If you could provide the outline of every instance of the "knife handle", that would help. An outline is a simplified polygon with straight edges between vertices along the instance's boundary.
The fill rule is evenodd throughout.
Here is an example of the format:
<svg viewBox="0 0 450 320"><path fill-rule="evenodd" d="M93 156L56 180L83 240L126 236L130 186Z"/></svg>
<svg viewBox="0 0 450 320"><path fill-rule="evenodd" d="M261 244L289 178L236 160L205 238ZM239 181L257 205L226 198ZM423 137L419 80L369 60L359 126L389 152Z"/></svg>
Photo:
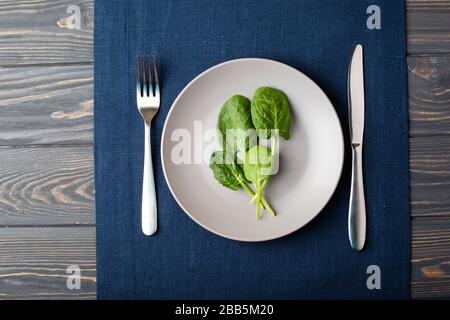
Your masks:
<svg viewBox="0 0 450 320"><path fill-rule="evenodd" d="M366 236L366 213L364 189L363 177L362 154L362 144L352 145L352 170L351 187L348 222L348 229L350 242L353 249L359 251L363 249Z"/></svg>

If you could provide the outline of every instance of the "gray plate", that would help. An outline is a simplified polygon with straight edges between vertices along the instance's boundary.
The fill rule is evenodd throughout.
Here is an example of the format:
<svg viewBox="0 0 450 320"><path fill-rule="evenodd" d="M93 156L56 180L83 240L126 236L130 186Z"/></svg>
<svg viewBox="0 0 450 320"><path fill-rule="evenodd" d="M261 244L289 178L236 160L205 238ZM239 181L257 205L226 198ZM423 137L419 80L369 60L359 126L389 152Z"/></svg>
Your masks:
<svg viewBox="0 0 450 320"><path fill-rule="evenodd" d="M330 199L338 183L342 169L344 154L343 136L340 123L332 104L322 90L310 79L298 70L276 61L250 58L229 61L210 68L191 81L176 98L168 114L162 135L161 152L164 174L169 187L176 201L191 218L207 230L226 238L243 241L263 241L278 238L298 230L314 218L322 209ZM208 165L208 158L215 145L202 143L200 125L204 132L215 128L220 107L231 95L240 94L251 99L256 89L262 86L275 87L285 92L290 102L293 116L291 139L280 143L280 169L278 174L271 179L265 190L266 197L279 215L273 218L264 212L262 220L255 220L255 206L249 204L249 196L242 190L235 192L220 185L214 179ZM190 140L191 148L183 154L185 160L190 158L191 164L183 163L179 164L182 139Z"/></svg>

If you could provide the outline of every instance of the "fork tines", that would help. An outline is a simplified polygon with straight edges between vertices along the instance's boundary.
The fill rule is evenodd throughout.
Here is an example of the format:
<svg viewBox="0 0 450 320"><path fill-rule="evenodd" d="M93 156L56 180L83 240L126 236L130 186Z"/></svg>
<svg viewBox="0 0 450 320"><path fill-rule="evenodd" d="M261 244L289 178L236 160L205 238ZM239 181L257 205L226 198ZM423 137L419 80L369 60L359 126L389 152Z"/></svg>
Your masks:
<svg viewBox="0 0 450 320"><path fill-rule="evenodd" d="M156 96L159 95L159 90L158 75L157 71L156 62L153 56L152 57L143 55L137 56L137 90L138 94L142 97ZM152 73L152 68L153 70L153 76Z"/></svg>

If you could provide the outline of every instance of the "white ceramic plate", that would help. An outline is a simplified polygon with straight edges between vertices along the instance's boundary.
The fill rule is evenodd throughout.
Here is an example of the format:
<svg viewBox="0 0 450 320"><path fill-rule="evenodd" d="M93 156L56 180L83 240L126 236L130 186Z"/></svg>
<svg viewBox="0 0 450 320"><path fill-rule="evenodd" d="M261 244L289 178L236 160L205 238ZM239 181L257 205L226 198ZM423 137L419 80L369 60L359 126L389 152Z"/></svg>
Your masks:
<svg viewBox="0 0 450 320"><path fill-rule="evenodd" d="M164 174L169 187L177 202L190 217L207 230L227 238L242 241L263 241L278 238L298 230L314 218L322 209L332 196L340 178L344 155L343 135L340 123L332 104L322 90L308 77L294 68L272 60L250 58L229 61L215 66L205 71L189 83L174 101L166 120L162 136L161 152ZM179 149L174 149L180 143L176 138L177 133L189 132L194 142L194 121L202 121L203 130L216 128L217 117L222 104L231 96L237 94L243 95L251 99L256 89L262 85L277 88L283 91L289 99L293 117L290 141L280 140L280 169L278 174L271 179L265 190L266 197L279 216L272 217L263 211L263 219L255 220L255 206L249 204L249 196L242 190L235 192L220 185L214 178L207 162L192 164L175 164L172 158L172 153L176 155Z"/></svg>

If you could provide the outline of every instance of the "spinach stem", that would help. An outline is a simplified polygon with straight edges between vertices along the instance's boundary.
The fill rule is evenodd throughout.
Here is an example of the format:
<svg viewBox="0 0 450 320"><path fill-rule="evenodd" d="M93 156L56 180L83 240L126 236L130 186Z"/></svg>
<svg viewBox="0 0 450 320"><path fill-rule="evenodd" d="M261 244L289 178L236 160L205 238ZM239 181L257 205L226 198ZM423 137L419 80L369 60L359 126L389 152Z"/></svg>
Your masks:
<svg viewBox="0 0 450 320"><path fill-rule="evenodd" d="M274 217L274 216L278 215L276 213L267 201L264 196L261 199L262 204L263 204L265 209L267 210L270 215Z"/></svg>
<svg viewBox="0 0 450 320"><path fill-rule="evenodd" d="M240 180L238 180L241 186L252 198L253 199L249 202L252 203L256 200L257 196L257 194L256 194L250 189L246 183ZM260 203L264 209L266 209L266 205L263 202L261 198ZM266 201L265 201L266 203L268 202Z"/></svg>
<svg viewBox="0 0 450 320"><path fill-rule="evenodd" d="M263 191L266 186L268 182L269 178L267 177L263 182L261 185L261 193Z"/></svg>
<svg viewBox="0 0 450 320"><path fill-rule="evenodd" d="M255 183L256 189L256 219L260 219L261 215L261 206L260 202L261 194L261 189L260 182L259 180Z"/></svg>
<svg viewBox="0 0 450 320"><path fill-rule="evenodd" d="M263 194L263 191L267 184L269 180L269 177L267 177L263 182L260 187L259 192L260 190L260 200L264 207L267 212L272 216L276 216L276 213L272 208L268 202L265 198Z"/></svg>
<svg viewBox="0 0 450 320"><path fill-rule="evenodd" d="M262 195L263 197L262 192L264 189L268 181L268 178L266 181L265 179L261 185L261 197ZM251 204L252 203L256 200L257 196L257 194L255 194L249 203Z"/></svg>
<svg viewBox="0 0 450 320"><path fill-rule="evenodd" d="M274 137L272 134L271 141L271 150L272 156L274 155L276 150L277 145L276 141L277 142L278 137Z"/></svg>
<svg viewBox="0 0 450 320"><path fill-rule="evenodd" d="M245 182L239 180L239 182L243 189L252 197L256 196L255 195L255 193L249 188Z"/></svg>

